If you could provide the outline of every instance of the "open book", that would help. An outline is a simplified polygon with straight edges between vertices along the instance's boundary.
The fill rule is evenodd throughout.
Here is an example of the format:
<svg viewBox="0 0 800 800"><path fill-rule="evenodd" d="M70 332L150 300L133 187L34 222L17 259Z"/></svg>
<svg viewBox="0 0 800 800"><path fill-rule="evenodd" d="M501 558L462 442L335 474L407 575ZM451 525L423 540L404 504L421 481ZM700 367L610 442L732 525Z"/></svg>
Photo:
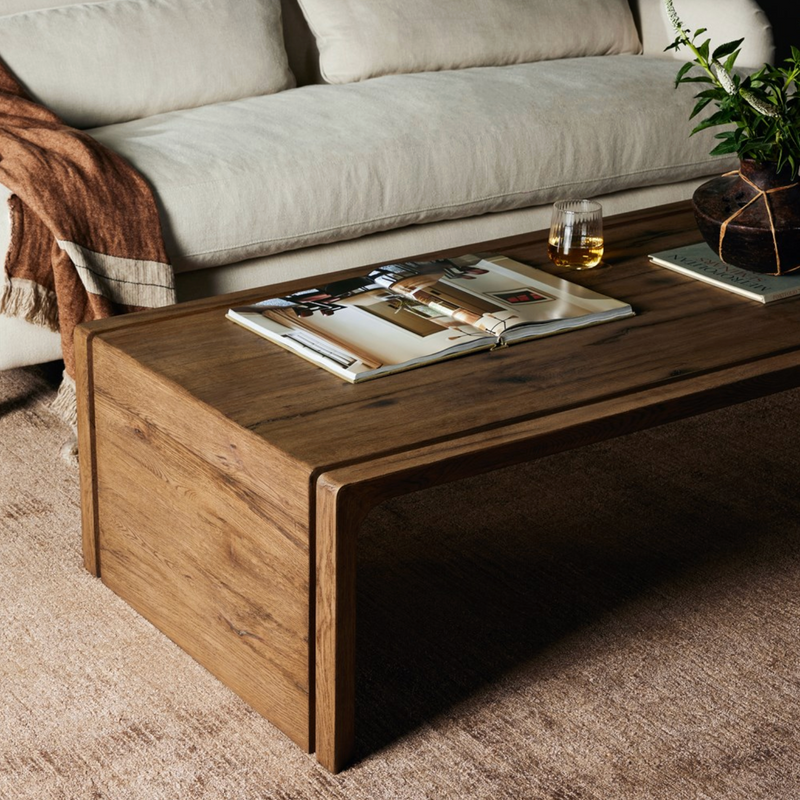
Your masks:
<svg viewBox="0 0 800 800"><path fill-rule="evenodd" d="M484 350L629 316L635 313L629 305L502 256L468 256L428 262L402 262L379 267L362 276L228 310L227 318L353 383L480 350Z"/></svg>

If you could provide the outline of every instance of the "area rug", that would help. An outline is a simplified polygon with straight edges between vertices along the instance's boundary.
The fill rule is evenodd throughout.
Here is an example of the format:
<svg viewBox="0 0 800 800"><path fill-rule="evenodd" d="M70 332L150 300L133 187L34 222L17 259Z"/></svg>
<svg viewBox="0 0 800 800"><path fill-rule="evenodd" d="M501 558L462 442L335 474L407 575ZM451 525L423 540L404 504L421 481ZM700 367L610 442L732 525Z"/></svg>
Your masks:
<svg viewBox="0 0 800 800"><path fill-rule="evenodd" d="M529 798L533 800L754 799L800 798L800 497L798 490L800 392L789 392L386 503L370 514L363 527L359 560L357 756L350 769L331 776L82 568L77 471L59 457L66 428L48 409L62 374L59 364L0 373L0 799L182 800L192 798L348 798Z"/></svg>

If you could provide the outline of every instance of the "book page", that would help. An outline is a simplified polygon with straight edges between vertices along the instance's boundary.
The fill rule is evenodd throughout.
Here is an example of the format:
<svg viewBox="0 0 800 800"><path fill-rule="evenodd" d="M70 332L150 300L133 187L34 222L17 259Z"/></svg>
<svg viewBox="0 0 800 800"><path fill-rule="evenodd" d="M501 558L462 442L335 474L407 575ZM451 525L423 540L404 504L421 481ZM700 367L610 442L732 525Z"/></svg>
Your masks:
<svg viewBox="0 0 800 800"><path fill-rule="evenodd" d="M439 360L456 354L504 343L506 337L531 338L603 320L607 314L632 313L627 305L502 256L487 258L469 256L425 262L399 262L378 267L363 276L339 281L228 311L231 319L349 379L357 380L366 376Z"/></svg>
<svg viewBox="0 0 800 800"><path fill-rule="evenodd" d="M517 326L563 321L584 316L605 309L607 298L570 282L502 256L495 256L477 261L472 267L473 273L471 279L459 285L465 290L502 306L508 311L503 327L495 331L502 335ZM449 283L446 277L442 282Z"/></svg>
<svg viewBox="0 0 800 800"><path fill-rule="evenodd" d="M425 306L428 312L450 318L497 337L512 325L519 324L525 321L506 301L496 298L476 286L480 283L486 283L485 277L490 273L488 269L479 265L467 267L457 267L450 262L442 260L434 262L409 262L387 265L371 272L377 284L385 287L408 303Z"/></svg>
<svg viewBox="0 0 800 800"><path fill-rule="evenodd" d="M316 351L319 355L337 362L343 369L356 374L438 356L453 349L464 350L491 345L497 338L486 330L498 321L483 322L493 310L502 311L501 307L467 298L445 291L435 295L417 294L423 284L435 292L439 276L444 276L444 267L417 270L403 265L401 278L418 280L416 288L394 286L398 276L387 267L375 270L362 277L333 283L233 310L237 316L247 320L250 327L259 326L269 338L281 337L300 347Z"/></svg>

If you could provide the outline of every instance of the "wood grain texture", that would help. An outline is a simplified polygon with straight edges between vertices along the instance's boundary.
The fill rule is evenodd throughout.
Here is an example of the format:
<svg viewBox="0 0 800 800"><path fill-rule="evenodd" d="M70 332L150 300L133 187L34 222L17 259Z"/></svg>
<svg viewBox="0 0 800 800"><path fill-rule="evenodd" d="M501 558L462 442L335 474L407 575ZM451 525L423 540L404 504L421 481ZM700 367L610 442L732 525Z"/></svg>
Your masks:
<svg viewBox="0 0 800 800"><path fill-rule="evenodd" d="M305 470L272 453L266 443L179 393L135 364L121 363L112 349L98 343L94 355L95 376L94 391L100 564L105 583L303 748L313 748L311 724L310 566L308 477Z"/></svg>
<svg viewBox="0 0 800 800"><path fill-rule="evenodd" d="M636 317L457 359L353 386L224 319L226 308L320 283L310 279L85 325L84 374L78 390L93 396L80 407L91 447L87 474L85 548L88 567L97 561L108 584L305 748L316 746L318 759L332 772L341 769L351 756L354 738L356 533L364 514L383 499L561 451L800 385L800 298L764 306L649 263L647 253L700 241L689 202L606 219L606 267L581 273L559 271L546 260L546 231L469 248L473 252L500 252L632 304ZM364 266L335 277L363 274ZM415 257L458 255L463 250Z"/></svg>
<svg viewBox="0 0 800 800"><path fill-rule="evenodd" d="M352 758L355 736L355 704L356 558L358 529L373 503L363 497L359 486L340 484L323 476L317 481L316 528L316 703L315 708L316 730L316 758L331 772L339 772Z"/></svg>
<svg viewBox="0 0 800 800"><path fill-rule="evenodd" d="M74 348L76 367L76 387L80 485L81 501L82 550L85 568L92 574L98 577L100 568L99 559L98 542L96 460L95 446L93 373L91 340L95 334L80 325L75 331Z"/></svg>
<svg viewBox="0 0 800 800"><path fill-rule="evenodd" d="M800 321L792 300L759 308L753 302L649 264L646 252L700 239L689 208L672 215L648 212L624 225L612 220L607 227L609 268L583 273L569 273L569 279L632 303L637 317L460 358L357 385L349 384L223 318L219 308L163 319L142 336L133 324L107 333L104 339L135 360L169 377L186 391L313 470L328 469L460 437L475 432L562 411L567 408L714 371L799 347ZM546 264L543 235L508 253L545 269L556 270ZM424 424L418 410L425 407Z"/></svg>
<svg viewBox="0 0 800 800"><path fill-rule="evenodd" d="M679 382L668 383L634 394L608 398L591 405L569 408L557 414L526 420L501 428L493 428L456 439L434 443L425 447L339 468L320 475L318 485L345 487L358 492L358 503L363 507L371 508L389 498L587 445L768 395L800 384L800 363L793 352L697 377L689 386Z"/></svg>

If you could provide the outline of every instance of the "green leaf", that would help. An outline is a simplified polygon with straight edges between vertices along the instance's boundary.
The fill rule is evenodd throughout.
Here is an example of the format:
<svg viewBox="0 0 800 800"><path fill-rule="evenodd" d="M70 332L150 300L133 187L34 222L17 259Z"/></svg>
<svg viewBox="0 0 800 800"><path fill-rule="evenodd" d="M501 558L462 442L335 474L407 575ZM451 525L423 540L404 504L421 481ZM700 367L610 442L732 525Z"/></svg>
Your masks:
<svg viewBox="0 0 800 800"><path fill-rule="evenodd" d="M721 142L710 151L710 155L714 156L735 153L737 149L734 142L725 140Z"/></svg>
<svg viewBox="0 0 800 800"><path fill-rule="evenodd" d="M683 77L694 65L690 62L683 65L679 70L676 76L675 81L676 86L680 84Z"/></svg>
<svg viewBox="0 0 800 800"><path fill-rule="evenodd" d="M721 123L715 123L705 120L693 128L690 132L690 136L694 135L708 128Z"/></svg>
<svg viewBox="0 0 800 800"><path fill-rule="evenodd" d="M729 55L739 48L739 47L745 39L741 38L740 39L723 44L715 49L712 55L712 59L719 60Z"/></svg>
<svg viewBox="0 0 800 800"><path fill-rule="evenodd" d="M701 98L695 106L690 115L688 119L693 119L698 114L711 102L713 98L708 97L706 98Z"/></svg>
<svg viewBox="0 0 800 800"><path fill-rule="evenodd" d="M731 111L722 109L713 114L701 123L697 128L702 129L716 125L729 123L733 121Z"/></svg>
<svg viewBox="0 0 800 800"><path fill-rule="evenodd" d="M726 124L731 121L727 119L719 120L721 119L716 119L712 116L702 121L691 131L691 135L693 135L708 128L723 124Z"/></svg>
<svg viewBox="0 0 800 800"><path fill-rule="evenodd" d="M725 70L730 73L733 68L734 68L735 62L740 53L740 50L736 50L729 56L724 65Z"/></svg>

